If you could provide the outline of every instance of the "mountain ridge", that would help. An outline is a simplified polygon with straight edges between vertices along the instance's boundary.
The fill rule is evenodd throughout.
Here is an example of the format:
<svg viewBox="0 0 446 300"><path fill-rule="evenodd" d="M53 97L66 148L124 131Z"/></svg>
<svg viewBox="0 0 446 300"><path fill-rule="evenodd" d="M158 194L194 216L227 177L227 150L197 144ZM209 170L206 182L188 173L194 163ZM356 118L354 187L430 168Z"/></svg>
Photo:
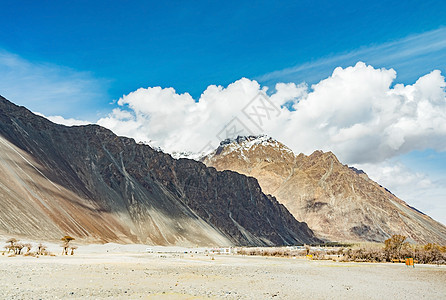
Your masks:
<svg viewBox="0 0 446 300"><path fill-rule="evenodd" d="M446 243L446 227L398 198L388 190L369 178L365 172L342 164L332 152L314 151L311 155L295 154L283 144L267 136L247 136L225 141L213 152L201 159L206 165L215 167L218 171L228 169L257 178L264 191L276 197L297 219L305 221L320 238L333 241L349 241L353 242L370 241L382 242L394 234L404 234L412 241L424 243L431 242Z"/></svg>
<svg viewBox="0 0 446 300"><path fill-rule="evenodd" d="M287 210L272 197L263 194L256 180L230 171L219 172L198 162L185 159L174 159L169 155L153 149L149 146L135 143L133 139L117 136L109 130L97 125L88 125L68 127L56 124L0 97L0 131L2 151L0 158L0 166L7 176L0 176L1 209L0 214L0 232L6 235L21 234L53 239L62 234L68 233L83 241L147 243L163 245L282 245L306 243L319 241L305 223L298 222Z"/></svg>

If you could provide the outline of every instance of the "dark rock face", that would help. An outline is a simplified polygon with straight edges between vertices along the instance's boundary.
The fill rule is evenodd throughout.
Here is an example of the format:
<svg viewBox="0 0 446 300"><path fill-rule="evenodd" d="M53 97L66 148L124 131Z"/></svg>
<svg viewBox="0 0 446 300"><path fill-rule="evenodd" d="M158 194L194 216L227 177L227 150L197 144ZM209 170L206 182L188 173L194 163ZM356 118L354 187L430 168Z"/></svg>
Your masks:
<svg viewBox="0 0 446 300"><path fill-rule="evenodd" d="M30 112L26 108L18 107L0 96L0 134L4 139L5 149L17 147L9 156L0 160L16 177L31 176L34 182L32 195L28 197L29 206L40 207L40 213L50 220L48 224L61 232L72 234L80 239L125 242L144 242L163 245L216 245L220 244L251 245L283 245L319 242L306 224L296 221L283 205L279 204L273 197L263 194L256 179L230 171L219 172L198 162L186 159L175 160L170 155L157 151L146 145L138 144L132 139L117 136L107 129L94 125L67 127L55 124ZM38 172L25 172L23 167L18 171L10 161L14 159L21 161L21 156L27 163L21 162L25 167L31 165ZM0 225L0 233L10 234L15 226L21 226L3 221ZM26 213L21 217L24 223L40 226ZM52 238L49 234L37 228L32 234ZM71 197L55 195L51 184ZM0 191L7 198L10 192L0 184ZM53 207L52 196L62 207ZM14 203L27 197L17 196ZM7 215L0 213L0 217L9 220ZM41 183L43 177L51 183ZM19 156L13 156L20 151L25 152ZM39 204L44 197L44 206ZM16 185L24 184L20 179ZM24 205L22 210L31 209ZM24 235L29 232L17 232Z"/></svg>

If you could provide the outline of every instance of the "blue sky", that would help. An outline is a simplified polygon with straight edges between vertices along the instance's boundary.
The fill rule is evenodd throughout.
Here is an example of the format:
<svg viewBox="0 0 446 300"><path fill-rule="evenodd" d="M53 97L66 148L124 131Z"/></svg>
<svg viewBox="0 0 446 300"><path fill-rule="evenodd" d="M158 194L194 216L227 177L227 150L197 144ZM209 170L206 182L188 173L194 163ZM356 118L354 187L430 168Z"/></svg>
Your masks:
<svg viewBox="0 0 446 300"><path fill-rule="evenodd" d="M306 83L310 85L330 76L336 67L348 67L362 61L376 68L395 68L397 75L393 83L413 84L422 76L436 69L446 75L446 1L280 1L202 1L48 1L0 1L2 15L0 22L0 94L17 103L48 116L59 116L95 122L120 106L116 100L140 88L160 86L164 88L173 87L178 94L188 93L197 101L209 85L221 85L225 87L244 77L269 87L269 93L273 93L277 82ZM446 201L442 193L446 191L446 156L441 147L427 144L423 147L416 147L389 158L386 162L393 165L402 164L398 172L416 174L415 178L427 178L436 183L435 192L425 206L429 213L446 223ZM369 166L371 172L410 200L412 192L404 188L404 184L392 182L391 177L379 177L380 166L372 170ZM424 204L413 198L414 203L422 210Z"/></svg>
<svg viewBox="0 0 446 300"><path fill-rule="evenodd" d="M446 3L442 1L284 1L279 5L274 1L213 1L209 2L195 1L186 4L182 1L3 1L0 37L0 48L31 62L48 63L84 72L90 72L92 79L98 79L102 96L91 99L97 109L108 106L109 99L116 99L140 87L154 86L173 87L179 92L188 92L196 99L209 84L226 85L242 77L259 78L266 74L280 70L386 43L440 28L446 23ZM440 67L443 61L431 61L432 66L426 68L411 70L414 75L404 75L409 83L430 67ZM323 78L332 71L334 65L329 65L310 77L311 81ZM310 81L306 76L284 77L288 79ZM79 117L88 114L82 106L75 114ZM383 67L394 67L391 61L380 62Z"/></svg>

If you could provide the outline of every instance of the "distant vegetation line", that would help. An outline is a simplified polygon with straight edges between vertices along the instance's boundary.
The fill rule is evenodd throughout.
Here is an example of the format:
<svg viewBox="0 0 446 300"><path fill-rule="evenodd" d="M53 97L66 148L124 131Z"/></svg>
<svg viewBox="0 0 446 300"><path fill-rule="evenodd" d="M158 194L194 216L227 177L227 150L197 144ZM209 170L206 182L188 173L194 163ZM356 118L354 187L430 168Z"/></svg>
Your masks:
<svg viewBox="0 0 446 300"><path fill-rule="evenodd" d="M305 257L315 260L330 260L344 262L405 262L405 258L413 258L415 263L428 264L441 264L446 265L446 246L430 243L422 245L418 244L411 244L406 241L406 237L402 235L394 235L383 243L362 243L356 244L334 243L318 244L290 247L248 247L240 248L237 253L241 255L276 256L277 257Z"/></svg>

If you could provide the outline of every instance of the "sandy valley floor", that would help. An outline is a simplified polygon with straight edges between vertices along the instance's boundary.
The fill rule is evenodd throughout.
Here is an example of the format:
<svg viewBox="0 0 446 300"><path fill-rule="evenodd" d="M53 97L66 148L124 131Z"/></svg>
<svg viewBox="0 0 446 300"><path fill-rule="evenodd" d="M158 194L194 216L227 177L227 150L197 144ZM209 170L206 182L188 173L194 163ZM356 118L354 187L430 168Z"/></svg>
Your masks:
<svg viewBox="0 0 446 300"><path fill-rule="evenodd" d="M165 255L137 253L79 253L78 255L65 257L12 257L0 256L0 299L92 298L192 299L214 298L237 299L300 299L304 298L321 299L345 298L364 299L446 299L446 267L419 265L412 269L399 264L340 263L325 261L311 261L300 259L230 256L216 255L213 261L210 256L186 254L182 256L170 254Z"/></svg>

